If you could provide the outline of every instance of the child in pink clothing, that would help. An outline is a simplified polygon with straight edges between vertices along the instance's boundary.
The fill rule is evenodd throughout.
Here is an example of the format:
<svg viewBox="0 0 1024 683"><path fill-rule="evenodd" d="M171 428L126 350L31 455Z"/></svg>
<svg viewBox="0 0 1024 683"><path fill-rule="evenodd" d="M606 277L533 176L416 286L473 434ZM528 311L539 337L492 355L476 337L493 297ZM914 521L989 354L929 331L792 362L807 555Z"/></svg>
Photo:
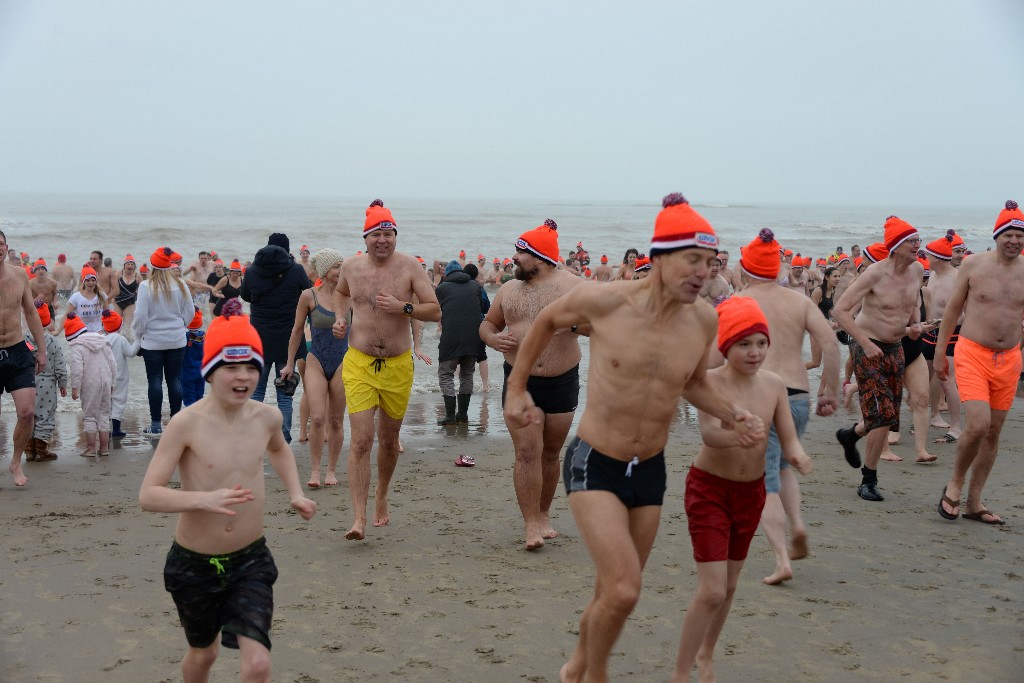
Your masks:
<svg viewBox="0 0 1024 683"><path fill-rule="evenodd" d="M86 450L80 454L86 457L109 455L109 438L112 388L117 374L116 364L111 348L101 334L88 332L82 320L73 313L68 313L64 326L70 352L70 385L72 392L72 399L77 400L81 397L83 416L83 430L86 436ZM99 447L97 452L97 431L99 435Z"/></svg>

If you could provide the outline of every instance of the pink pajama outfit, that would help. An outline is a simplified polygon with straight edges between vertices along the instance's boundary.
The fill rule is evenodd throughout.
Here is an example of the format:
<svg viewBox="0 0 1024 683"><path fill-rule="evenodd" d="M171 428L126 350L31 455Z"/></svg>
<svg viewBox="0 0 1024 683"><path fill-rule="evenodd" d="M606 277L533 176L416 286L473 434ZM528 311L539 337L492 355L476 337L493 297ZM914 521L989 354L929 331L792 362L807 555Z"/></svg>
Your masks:
<svg viewBox="0 0 1024 683"><path fill-rule="evenodd" d="M104 337L97 333L85 332L68 343L71 359L70 379L69 384L72 389L78 389L83 413L83 431L89 433L110 431L111 407L111 398L112 390L117 373L116 363L111 348Z"/></svg>

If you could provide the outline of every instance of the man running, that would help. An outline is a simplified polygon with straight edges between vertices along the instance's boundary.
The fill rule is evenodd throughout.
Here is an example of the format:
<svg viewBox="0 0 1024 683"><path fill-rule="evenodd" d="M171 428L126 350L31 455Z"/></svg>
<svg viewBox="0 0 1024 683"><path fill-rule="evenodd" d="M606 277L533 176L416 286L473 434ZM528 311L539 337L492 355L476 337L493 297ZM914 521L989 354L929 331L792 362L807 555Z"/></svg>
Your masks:
<svg viewBox="0 0 1024 683"><path fill-rule="evenodd" d="M946 434L935 440L939 443L956 443L961 433L961 402L953 367L947 363L948 377L945 381L939 380L934 371L935 346L938 338L938 330L932 330L923 335L922 355L926 357L930 378L930 425L947 430ZM957 275L957 270L966 247L962 238L951 229L944 236L928 244L925 248L929 258L931 273L927 287L930 297L930 309L932 318L941 320L954 287ZM947 356L952 358L963 315L957 322L945 351ZM949 411L949 423L943 422L939 410L941 398L944 394Z"/></svg>

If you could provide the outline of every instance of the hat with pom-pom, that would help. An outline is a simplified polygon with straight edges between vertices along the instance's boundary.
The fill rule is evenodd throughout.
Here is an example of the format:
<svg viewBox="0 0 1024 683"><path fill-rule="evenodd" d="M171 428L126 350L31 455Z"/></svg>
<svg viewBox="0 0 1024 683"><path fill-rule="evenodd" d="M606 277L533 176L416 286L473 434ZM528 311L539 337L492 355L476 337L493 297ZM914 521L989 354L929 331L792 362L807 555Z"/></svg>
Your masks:
<svg viewBox="0 0 1024 683"><path fill-rule="evenodd" d="M302 245L299 251L300 255L304 252L308 254L310 253L310 248L306 245Z"/></svg>
<svg viewBox="0 0 1024 683"><path fill-rule="evenodd" d="M853 259L853 263L855 271L859 272L860 269L865 260L863 256L859 256Z"/></svg>
<svg viewBox="0 0 1024 683"><path fill-rule="evenodd" d="M917 251L917 260L922 266L924 270L924 277L926 278L930 276L930 263L926 255L926 251L922 249Z"/></svg>
<svg viewBox="0 0 1024 683"><path fill-rule="evenodd" d="M148 265L144 263L139 267L139 271L142 275L148 274L149 270Z"/></svg>
<svg viewBox="0 0 1024 683"><path fill-rule="evenodd" d="M908 239L918 235L918 231L908 223L895 216L889 216L886 220L884 226L884 245L890 253L895 250Z"/></svg>
<svg viewBox="0 0 1024 683"><path fill-rule="evenodd" d="M129 263L136 264L135 258L130 254L127 254L124 259L123 263L125 264Z"/></svg>
<svg viewBox="0 0 1024 683"><path fill-rule="evenodd" d="M557 224L553 219L546 219L543 224L532 230L523 233L515 243L516 249L525 251L554 266L558 266L559 258Z"/></svg>
<svg viewBox="0 0 1024 683"><path fill-rule="evenodd" d="M107 309L102 310L102 325L104 330L108 333L117 332L122 327L123 321L122 317L118 312Z"/></svg>
<svg viewBox="0 0 1024 683"><path fill-rule="evenodd" d="M715 306L718 317L718 347L723 356L727 355L728 350L736 343L747 337L757 333L762 333L770 339L769 328L767 319L760 307L754 299L742 296L733 296Z"/></svg>
<svg viewBox="0 0 1024 683"><path fill-rule="evenodd" d="M41 298L35 300L34 303L36 310L40 318L41 323L44 328L49 326L52 320L48 304Z"/></svg>
<svg viewBox="0 0 1024 683"><path fill-rule="evenodd" d="M40 269L48 270L47 264L43 258L39 258L32 264L32 268L33 272Z"/></svg>
<svg viewBox="0 0 1024 683"><path fill-rule="evenodd" d="M651 260L646 256L639 256L636 260L634 266L634 272L642 272L647 271L651 269Z"/></svg>
<svg viewBox="0 0 1024 683"><path fill-rule="evenodd" d="M206 333L201 372L203 378L208 381L213 371L226 363L249 363L262 371L264 363L262 343L254 327L250 324L248 316L242 314L242 305L236 297L226 300L222 308L222 314L212 321Z"/></svg>
<svg viewBox="0 0 1024 683"><path fill-rule="evenodd" d="M323 279L325 276L335 265L343 262L343 257L341 253L328 247L317 252L312 258L313 264L319 278Z"/></svg>
<svg viewBox="0 0 1024 683"><path fill-rule="evenodd" d="M201 329L203 322L203 315L201 309L198 307L194 307L195 311L194 315L191 321L187 324L187 329L192 330Z"/></svg>
<svg viewBox="0 0 1024 683"><path fill-rule="evenodd" d="M169 270L172 266L172 257L175 253L170 247L158 247L150 257L149 261L152 268L156 270Z"/></svg>
<svg viewBox="0 0 1024 683"><path fill-rule="evenodd" d="M95 269L90 266L83 266L80 277L80 281L83 281L88 278L98 279L98 275Z"/></svg>
<svg viewBox="0 0 1024 683"><path fill-rule="evenodd" d="M703 248L712 250L717 252L719 244L718 238L710 224L691 207L683 195L679 193L673 193L664 197L662 203L664 209L657 215L650 251L650 257L688 248Z"/></svg>
<svg viewBox="0 0 1024 683"><path fill-rule="evenodd" d="M996 221L993 233L993 239L995 239L1004 232L1011 229L1024 231L1024 216L1016 201L1010 200L1005 202L1005 207L1000 213Z"/></svg>
<svg viewBox="0 0 1024 683"><path fill-rule="evenodd" d="M85 324L75 313L68 313L65 319L64 324L65 337L69 342L87 331Z"/></svg>
<svg viewBox="0 0 1024 683"><path fill-rule="evenodd" d="M600 258L600 263L602 264L606 264L610 261L609 260L607 255L602 255Z"/></svg>
<svg viewBox="0 0 1024 683"><path fill-rule="evenodd" d="M876 263L887 258L889 254L889 251L883 243L875 243L864 248L863 253L865 259L871 263Z"/></svg>
<svg viewBox="0 0 1024 683"><path fill-rule="evenodd" d="M229 271L233 271L240 272L242 271L242 266L240 262L235 258L230 264Z"/></svg>
<svg viewBox="0 0 1024 683"><path fill-rule="evenodd" d="M763 280L774 280L778 275L780 269L779 244L775 239L773 231L768 228L763 228L749 244L741 248L740 269L749 276Z"/></svg>
<svg viewBox="0 0 1024 683"><path fill-rule="evenodd" d="M844 262L848 264L852 263L851 257L844 253L839 253L836 258L836 265L839 266L843 264Z"/></svg>
<svg viewBox="0 0 1024 683"><path fill-rule="evenodd" d="M397 236L397 225L389 209L385 208L381 199L374 199L366 210L366 217L364 223L364 228L363 237L365 237L375 230L394 230Z"/></svg>
<svg viewBox="0 0 1024 683"><path fill-rule="evenodd" d="M964 245L964 241L953 229L949 229L944 236L926 245L925 250L930 257L937 258L944 261L948 261L952 259L953 249Z"/></svg>

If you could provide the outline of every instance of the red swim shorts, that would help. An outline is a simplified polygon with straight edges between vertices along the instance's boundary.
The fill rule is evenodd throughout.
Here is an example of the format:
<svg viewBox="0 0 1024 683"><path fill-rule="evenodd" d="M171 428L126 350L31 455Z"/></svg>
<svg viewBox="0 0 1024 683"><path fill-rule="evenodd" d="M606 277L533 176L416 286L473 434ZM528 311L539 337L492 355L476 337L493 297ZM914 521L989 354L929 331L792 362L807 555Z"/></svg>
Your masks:
<svg viewBox="0 0 1024 683"><path fill-rule="evenodd" d="M1016 346L1008 349L996 350L985 347L961 335L956 346L954 357L957 384L962 401L980 400L989 404L992 410L1010 410L1016 392L1022 364L1020 348Z"/></svg>
<svg viewBox="0 0 1024 683"><path fill-rule="evenodd" d="M695 562L707 562L731 560L740 561L745 559L753 536L759 524L766 496L763 476L755 481L739 482L725 479L691 466L686 480L685 497L685 507Z"/></svg>

